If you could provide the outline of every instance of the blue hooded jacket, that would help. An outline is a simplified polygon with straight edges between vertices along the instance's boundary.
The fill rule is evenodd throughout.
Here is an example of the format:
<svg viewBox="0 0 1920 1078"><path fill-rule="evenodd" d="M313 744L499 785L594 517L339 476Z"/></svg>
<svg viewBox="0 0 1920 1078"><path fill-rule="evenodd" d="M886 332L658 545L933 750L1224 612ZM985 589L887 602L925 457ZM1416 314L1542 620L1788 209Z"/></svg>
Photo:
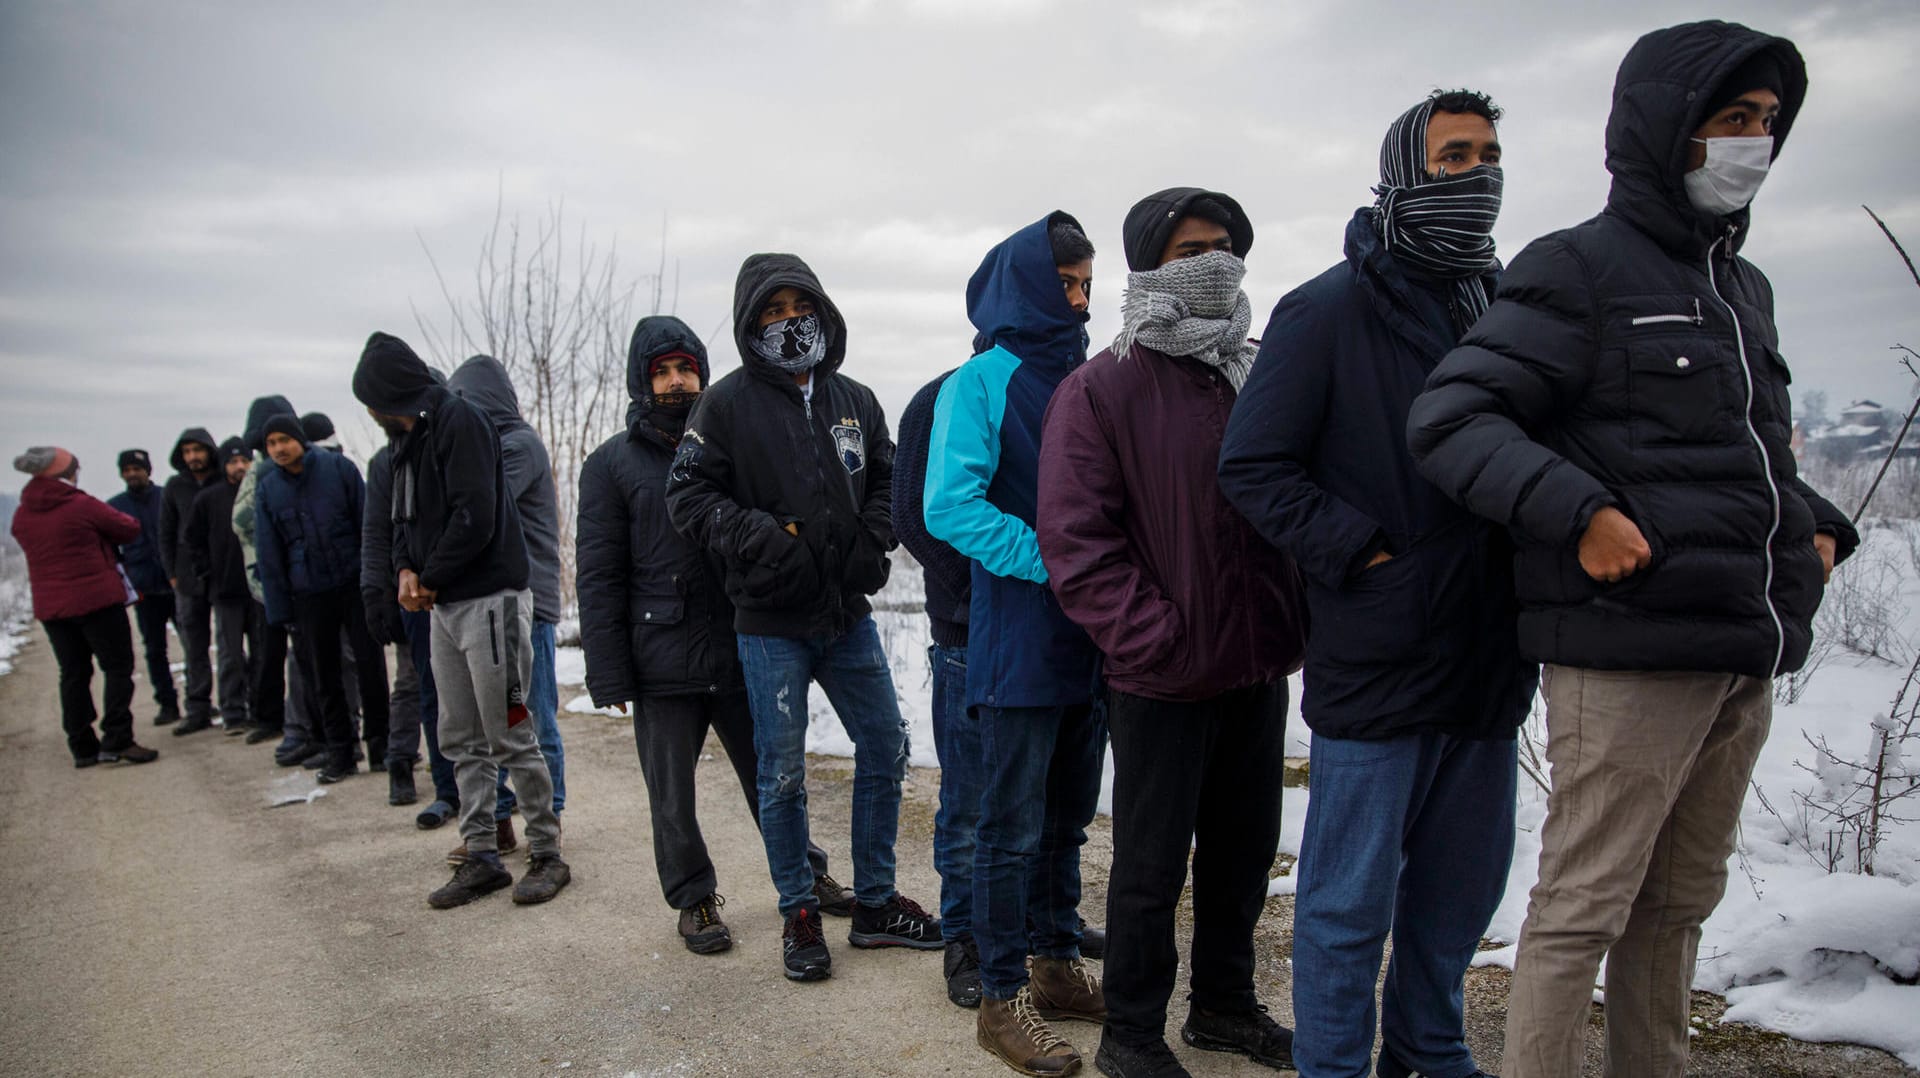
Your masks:
<svg viewBox="0 0 1920 1078"><path fill-rule="evenodd" d="M1049 588L1036 534L1039 450L1044 416L1057 386L1086 359L1086 314L1072 310L1058 276L1047 230L1056 221L1078 222L1058 211L1012 235L989 252L966 289L969 316L985 348L953 373L941 387L935 406L924 497L926 531L972 560L967 706L1046 707L1088 703L1094 693L1098 653L1086 632L1067 618Z"/></svg>
<svg viewBox="0 0 1920 1078"><path fill-rule="evenodd" d="M309 446L297 475L277 466L260 480L256 492L258 569L268 623L278 625L295 621L297 599L345 587L359 587L365 487L360 470L343 455L315 446Z"/></svg>

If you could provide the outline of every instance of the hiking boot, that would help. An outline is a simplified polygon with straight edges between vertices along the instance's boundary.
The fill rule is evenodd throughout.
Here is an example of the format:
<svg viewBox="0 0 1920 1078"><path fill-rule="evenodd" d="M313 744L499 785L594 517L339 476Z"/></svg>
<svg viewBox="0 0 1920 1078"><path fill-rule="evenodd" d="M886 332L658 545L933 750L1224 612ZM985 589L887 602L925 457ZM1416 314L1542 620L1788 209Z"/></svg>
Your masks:
<svg viewBox="0 0 1920 1078"><path fill-rule="evenodd" d="M783 961L785 976L793 981L815 981L827 979L831 974L831 956L823 937L818 911L803 907L786 918L782 939Z"/></svg>
<svg viewBox="0 0 1920 1078"><path fill-rule="evenodd" d="M404 762L396 762L388 765L389 785L389 804L395 806L409 805L417 802L417 793L414 781L412 764Z"/></svg>
<svg viewBox="0 0 1920 1078"><path fill-rule="evenodd" d="M687 949L696 954L713 954L729 950L733 943L730 931L720 918L718 909L725 904L724 898L716 893L704 897L692 907L679 911L678 931Z"/></svg>
<svg viewBox="0 0 1920 1078"><path fill-rule="evenodd" d="M570 868L557 853L532 854L527 872L514 887L511 898L514 904L527 905L544 903L554 898L570 881Z"/></svg>
<svg viewBox="0 0 1920 1078"><path fill-rule="evenodd" d="M416 815L416 827L421 830L432 830L443 826L457 814L457 807L446 801L437 798ZM464 843L461 849L462 858L464 859Z"/></svg>
<svg viewBox="0 0 1920 1078"><path fill-rule="evenodd" d="M345 762L329 762L318 769L315 777L319 783L325 785L338 783L358 773L358 767L349 759Z"/></svg>
<svg viewBox="0 0 1920 1078"><path fill-rule="evenodd" d="M1083 1058L1047 1022L1035 1008L1029 987L1022 987L1012 1000L982 999L976 1023L976 1042L1021 1074L1037 1076L1071 1075L1080 1072Z"/></svg>
<svg viewBox="0 0 1920 1078"><path fill-rule="evenodd" d="M210 718L203 716L199 716L187 719L173 729L172 734L177 737L184 736L212 728L212 723Z"/></svg>
<svg viewBox="0 0 1920 1078"><path fill-rule="evenodd" d="M169 725L180 721L182 717L177 704L163 705L153 720L153 725L157 727Z"/></svg>
<svg viewBox="0 0 1920 1078"><path fill-rule="evenodd" d="M1286 1070L1294 1069L1292 1054L1293 1032L1271 1018L1265 1005L1256 1005L1252 1011L1235 1014L1208 1011L1198 1006L1191 1006L1189 1015L1181 1030L1182 1039L1188 1044L1201 1050L1242 1054L1268 1067ZM1382 1051L1383 1064L1391 1055Z"/></svg>
<svg viewBox="0 0 1920 1078"><path fill-rule="evenodd" d="M950 1001L963 1008L978 1008L981 1002L982 986L978 949L974 937L967 935L946 943L943 962L943 972Z"/></svg>
<svg viewBox="0 0 1920 1078"><path fill-rule="evenodd" d="M1094 960L1103 960L1106 952L1106 934L1103 929L1087 923L1084 918L1080 918L1079 925L1081 936L1080 953L1083 958Z"/></svg>
<svg viewBox="0 0 1920 1078"><path fill-rule="evenodd" d="M1029 984L1034 1005L1040 1015L1050 1020L1077 1020L1103 1024L1107 1014L1102 987L1081 958L1064 959L1035 956L1032 962Z"/></svg>
<svg viewBox="0 0 1920 1078"><path fill-rule="evenodd" d="M513 882L512 876L503 868L484 859L473 859L465 862L456 869L451 881L428 896L428 904L435 909L448 909L463 905L485 895L506 887Z"/></svg>
<svg viewBox="0 0 1920 1078"><path fill-rule="evenodd" d="M268 740L284 737L284 729L279 727L253 726L246 733L245 744L250 745L260 744Z"/></svg>
<svg viewBox="0 0 1920 1078"><path fill-rule="evenodd" d="M145 764L158 758L158 751L140 746L136 743L131 743L117 750L102 750L98 753L97 762L102 763L123 762L129 764Z"/></svg>
<svg viewBox="0 0 1920 1078"><path fill-rule="evenodd" d="M510 818L496 822L496 852L503 855L519 848ZM466 862L469 856L465 842L448 853L446 860L451 865L458 865Z"/></svg>
<svg viewBox="0 0 1920 1078"><path fill-rule="evenodd" d="M925 950L939 949L944 946L941 936L940 922L911 900L897 892L878 908L855 904L848 940L854 947L865 949L896 946Z"/></svg>
<svg viewBox="0 0 1920 1078"><path fill-rule="evenodd" d="M1191 1074L1180 1062L1163 1039L1143 1046L1129 1046L1122 1044L1104 1033L1095 1057L1095 1067L1109 1078L1191 1078Z"/></svg>
<svg viewBox="0 0 1920 1078"><path fill-rule="evenodd" d="M819 905L819 913L841 917L852 917L855 904L853 890L842 886L828 874L822 873L814 877L813 894Z"/></svg>

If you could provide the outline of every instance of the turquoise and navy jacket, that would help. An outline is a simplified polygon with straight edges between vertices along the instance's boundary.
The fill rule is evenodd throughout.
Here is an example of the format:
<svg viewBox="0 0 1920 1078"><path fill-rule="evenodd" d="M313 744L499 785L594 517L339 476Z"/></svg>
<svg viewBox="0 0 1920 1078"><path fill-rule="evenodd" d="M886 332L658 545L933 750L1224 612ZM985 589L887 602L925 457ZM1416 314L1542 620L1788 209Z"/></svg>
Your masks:
<svg viewBox="0 0 1920 1078"><path fill-rule="evenodd" d="M1035 530L1041 431L1048 404L1060 382L1086 359L1085 314L1071 309L1057 274L1047 231L1053 221L1072 218L1058 212L1020 230L989 253L968 284L967 303L980 351L946 379L936 401L924 492L926 531L971 560L972 585L966 702L969 707L1048 707L1089 703L1094 692L1098 654L1087 633L1066 617L1048 587Z"/></svg>

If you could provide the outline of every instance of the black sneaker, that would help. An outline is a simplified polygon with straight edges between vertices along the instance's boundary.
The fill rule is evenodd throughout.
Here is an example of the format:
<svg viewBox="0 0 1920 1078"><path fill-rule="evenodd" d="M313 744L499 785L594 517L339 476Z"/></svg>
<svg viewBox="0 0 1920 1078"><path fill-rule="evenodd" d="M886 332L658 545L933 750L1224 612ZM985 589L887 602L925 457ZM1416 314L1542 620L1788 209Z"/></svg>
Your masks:
<svg viewBox="0 0 1920 1078"><path fill-rule="evenodd" d="M284 731L282 727L262 726L254 726L247 730L244 743L248 745L255 745L267 741L284 737Z"/></svg>
<svg viewBox="0 0 1920 1078"><path fill-rule="evenodd" d="M457 806L437 798L416 816L416 827L421 830L433 830L445 825L457 815Z"/></svg>
<svg viewBox="0 0 1920 1078"><path fill-rule="evenodd" d="M1291 1053L1294 1033L1271 1018L1265 1006L1257 1004L1252 1011L1240 1014L1210 1012L1198 1006L1192 1006L1180 1034L1187 1044L1202 1050L1242 1054L1268 1067L1286 1070L1295 1069Z"/></svg>
<svg viewBox="0 0 1920 1078"><path fill-rule="evenodd" d="M253 728L249 722L237 720L224 722L222 726L225 736L233 737L250 734Z"/></svg>
<svg viewBox="0 0 1920 1078"><path fill-rule="evenodd" d="M318 770L327 766L331 761L331 753L324 747L315 747L310 744L307 748L307 755L299 761L301 767L308 770Z"/></svg>
<svg viewBox="0 0 1920 1078"><path fill-rule="evenodd" d="M315 777L318 782L324 785L338 783L358 773L358 769L356 765L350 761L343 763L328 762L319 768Z"/></svg>
<svg viewBox="0 0 1920 1078"><path fill-rule="evenodd" d="M482 859L469 859L456 869L450 882L430 894L427 899L430 906L437 909L448 909L463 905L485 895L506 887L514 881L511 874L504 869Z"/></svg>
<svg viewBox="0 0 1920 1078"><path fill-rule="evenodd" d="M410 763L396 762L388 766L389 782L389 804L395 806L409 805L417 802L417 793L414 780L413 767Z"/></svg>
<svg viewBox="0 0 1920 1078"><path fill-rule="evenodd" d="M943 964L943 972L950 1001L963 1008L978 1008L981 1002L982 982L977 943L972 935L967 935L946 943Z"/></svg>
<svg viewBox="0 0 1920 1078"><path fill-rule="evenodd" d="M679 911L678 932L688 950L696 954L714 954L729 950L733 943L730 931L717 912L725 903L724 897L714 893L702 898L692 907Z"/></svg>
<svg viewBox="0 0 1920 1078"><path fill-rule="evenodd" d="M164 705L153 720L153 725L157 727L173 724L180 721L182 717L177 705Z"/></svg>
<svg viewBox="0 0 1920 1078"><path fill-rule="evenodd" d="M98 753L97 762L102 763L123 762L129 764L145 764L158 758L158 751L140 746L136 743L132 743L117 750L102 750Z"/></svg>
<svg viewBox="0 0 1920 1078"><path fill-rule="evenodd" d="M1110 1078L1191 1078L1191 1074L1179 1061L1163 1039L1141 1046L1128 1046L1103 1033L1094 1061L1097 1070Z"/></svg>
<svg viewBox="0 0 1920 1078"><path fill-rule="evenodd" d="M796 981L815 981L827 979L831 974L831 956L823 937L818 911L804 907L786 918L782 942L784 971L787 978Z"/></svg>
<svg viewBox="0 0 1920 1078"><path fill-rule="evenodd" d="M911 900L896 892L885 904L877 908L856 904L848 937L849 943L858 948L901 946L924 950L941 949L944 945L941 935L940 922Z"/></svg>
<svg viewBox="0 0 1920 1078"><path fill-rule="evenodd" d="M1079 918L1079 924L1081 936L1080 951L1081 957L1094 960L1103 960L1106 952L1106 934L1103 929L1087 923L1083 918Z"/></svg>
<svg viewBox="0 0 1920 1078"><path fill-rule="evenodd" d="M172 734L177 737L184 736L210 729L213 724L209 718L202 716L187 719L173 729Z"/></svg>
<svg viewBox="0 0 1920 1078"><path fill-rule="evenodd" d="M99 754L96 752L95 754L81 757L74 758L74 768L79 769L90 768L96 766L101 762Z"/></svg>
<svg viewBox="0 0 1920 1078"><path fill-rule="evenodd" d="M570 868L557 853L531 855L527 872L515 886L512 895L512 902L521 905L539 904L552 900L570 881Z"/></svg>
<svg viewBox="0 0 1920 1078"><path fill-rule="evenodd" d="M822 873L814 877L813 893L819 905L819 911L824 914L840 917L851 917L856 904L853 891L841 885L828 874Z"/></svg>

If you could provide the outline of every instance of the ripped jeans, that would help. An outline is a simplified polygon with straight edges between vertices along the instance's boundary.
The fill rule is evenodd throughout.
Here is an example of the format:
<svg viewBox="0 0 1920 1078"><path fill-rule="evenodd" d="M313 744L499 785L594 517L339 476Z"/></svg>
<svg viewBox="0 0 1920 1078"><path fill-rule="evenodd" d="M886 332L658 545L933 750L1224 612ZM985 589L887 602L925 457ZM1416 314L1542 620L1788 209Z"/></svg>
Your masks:
<svg viewBox="0 0 1920 1078"><path fill-rule="evenodd" d="M783 917L818 904L813 891L814 871L808 859L809 834L805 780L809 681L818 681L854 744L855 774L852 793L851 858L856 899L868 907L879 907L895 894L895 842L908 747L907 727L901 715L889 667L872 618L867 616L838 637L791 638L740 634L737 642L753 719L761 831Z"/></svg>

